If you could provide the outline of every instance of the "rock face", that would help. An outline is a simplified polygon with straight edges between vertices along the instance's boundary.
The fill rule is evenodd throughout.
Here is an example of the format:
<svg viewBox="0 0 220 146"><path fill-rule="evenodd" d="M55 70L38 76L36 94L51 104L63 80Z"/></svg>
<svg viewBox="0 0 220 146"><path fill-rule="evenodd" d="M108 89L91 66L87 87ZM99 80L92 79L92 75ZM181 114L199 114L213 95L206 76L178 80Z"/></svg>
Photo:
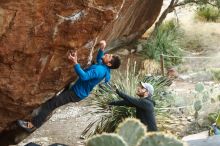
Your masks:
<svg viewBox="0 0 220 146"><path fill-rule="evenodd" d="M0 3L0 90L0 132L8 127L14 120L22 118L28 118L32 110L63 87L67 80L74 75L71 64L67 59L66 55L70 47L77 49L79 56L79 63L85 66L89 64L97 50L95 46L100 39L106 39L109 45L108 47L112 48L128 42L142 35L155 21L160 11L162 4L162 0L72 0L1 0Z"/></svg>

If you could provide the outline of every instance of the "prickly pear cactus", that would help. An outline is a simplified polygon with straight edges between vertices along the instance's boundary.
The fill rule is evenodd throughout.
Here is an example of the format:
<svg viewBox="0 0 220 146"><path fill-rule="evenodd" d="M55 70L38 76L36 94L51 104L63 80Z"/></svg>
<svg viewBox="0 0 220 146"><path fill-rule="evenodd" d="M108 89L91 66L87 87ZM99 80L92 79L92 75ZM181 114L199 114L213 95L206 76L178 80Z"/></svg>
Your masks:
<svg viewBox="0 0 220 146"><path fill-rule="evenodd" d="M188 145L180 141L173 137L166 134L160 133L151 133L149 134L148 134L144 137L143 138L138 145L139 146L186 146Z"/></svg>
<svg viewBox="0 0 220 146"><path fill-rule="evenodd" d="M103 135L98 135L93 137L89 139L88 140L86 144L86 146L127 146L127 145L124 141L120 136L117 135L119 134L101 134Z"/></svg>
<svg viewBox="0 0 220 146"><path fill-rule="evenodd" d="M202 104L201 100L197 100L196 102L195 100L194 107L195 111L197 111L197 112L202 108Z"/></svg>
<svg viewBox="0 0 220 146"><path fill-rule="evenodd" d="M202 83L197 83L195 86L195 90L200 93L204 90L205 87L204 86Z"/></svg>
<svg viewBox="0 0 220 146"><path fill-rule="evenodd" d="M92 137L87 141L86 146L186 146L188 145L184 143L169 135L157 132L158 133L152 133L146 134L145 131L146 131L145 126L135 119L126 119L122 124L121 123L117 129L117 133L119 134L104 134Z"/></svg>
<svg viewBox="0 0 220 146"><path fill-rule="evenodd" d="M128 145L129 146L136 146L139 140L145 135L146 127L139 121L135 119L129 118L131 119L127 119L122 123L121 123L117 129L116 128L117 133L121 136Z"/></svg>
<svg viewBox="0 0 220 146"><path fill-rule="evenodd" d="M207 102L210 98L210 93L206 91L207 92L203 92L202 98L202 102Z"/></svg>

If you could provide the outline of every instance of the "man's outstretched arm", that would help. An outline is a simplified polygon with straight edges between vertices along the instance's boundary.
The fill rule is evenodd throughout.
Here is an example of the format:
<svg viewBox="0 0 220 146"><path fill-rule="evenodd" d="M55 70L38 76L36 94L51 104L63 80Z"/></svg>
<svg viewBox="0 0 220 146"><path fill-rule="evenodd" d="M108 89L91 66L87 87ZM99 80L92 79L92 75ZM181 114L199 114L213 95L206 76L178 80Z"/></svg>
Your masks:
<svg viewBox="0 0 220 146"><path fill-rule="evenodd" d="M76 73L79 77L80 79L85 80L89 80L94 78L98 78L96 77L100 76L100 72L99 71L94 69L92 70L90 70L86 72L81 68L80 64L78 64L77 59L77 54L76 52L74 53L70 53L68 57L73 63L74 65L74 69Z"/></svg>
<svg viewBox="0 0 220 146"><path fill-rule="evenodd" d="M106 43L103 39L101 42L100 40L99 46L100 44L100 48L97 55L96 60L98 64L101 64L102 62L102 58L104 55L104 50L106 46Z"/></svg>
<svg viewBox="0 0 220 146"><path fill-rule="evenodd" d="M132 97L131 97L128 95L122 92L117 89L116 92L119 96L120 97L129 102L132 104L133 104L133 106L140 108L145 109L149 107L150 107L149 102L146 102L145 100Z"/></svg>
<svg viewBox="0 0 220 146"><path fill-rule="evenodd" d="M118 101L113 101L109 103L108 104L108 105L121 106L126 106L133 107L133 105L129 102L125 100L116 100Z"/></svg>
<svg viewBox="0 0 220 146"><path fill-rule="evenodd" d="M74 69L77 74L78 75L80 79L84 80L88 80L92 79L97 78L100 76L101 76L100 70L99 72L97 69L93 69L86 72L83 70L79 64L75 64L77 65L74 65Z"/></svg>

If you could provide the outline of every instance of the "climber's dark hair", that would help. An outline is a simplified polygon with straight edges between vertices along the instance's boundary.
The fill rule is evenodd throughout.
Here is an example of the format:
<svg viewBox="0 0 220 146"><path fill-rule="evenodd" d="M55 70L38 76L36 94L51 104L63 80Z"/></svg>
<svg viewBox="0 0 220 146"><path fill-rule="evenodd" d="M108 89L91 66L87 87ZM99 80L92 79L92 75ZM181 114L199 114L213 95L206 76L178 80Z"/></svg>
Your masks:
<svg viewBox="0 0 220 146"><path fill-rule="evenodd" d="M113 55L111 61L108 63L111 63L111 66L108 67L111 69L115 69L119 68L121 64L121 60L119 56L117 55Z"/></svg>

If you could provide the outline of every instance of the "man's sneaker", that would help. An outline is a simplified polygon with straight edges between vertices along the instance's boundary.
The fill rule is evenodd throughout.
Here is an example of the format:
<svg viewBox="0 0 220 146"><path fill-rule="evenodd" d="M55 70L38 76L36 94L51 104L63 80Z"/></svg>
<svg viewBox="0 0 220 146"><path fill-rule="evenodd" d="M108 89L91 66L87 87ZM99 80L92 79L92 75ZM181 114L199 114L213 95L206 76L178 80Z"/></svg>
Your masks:
<svg viewBox="0 0 220 146"><path fill-rule="evenodd" d="M23 120L17 120L17 125L22 128L26 131L30 133L32 133L36 128L35 127L31 128L28 127L28 122Z"/></svg>

